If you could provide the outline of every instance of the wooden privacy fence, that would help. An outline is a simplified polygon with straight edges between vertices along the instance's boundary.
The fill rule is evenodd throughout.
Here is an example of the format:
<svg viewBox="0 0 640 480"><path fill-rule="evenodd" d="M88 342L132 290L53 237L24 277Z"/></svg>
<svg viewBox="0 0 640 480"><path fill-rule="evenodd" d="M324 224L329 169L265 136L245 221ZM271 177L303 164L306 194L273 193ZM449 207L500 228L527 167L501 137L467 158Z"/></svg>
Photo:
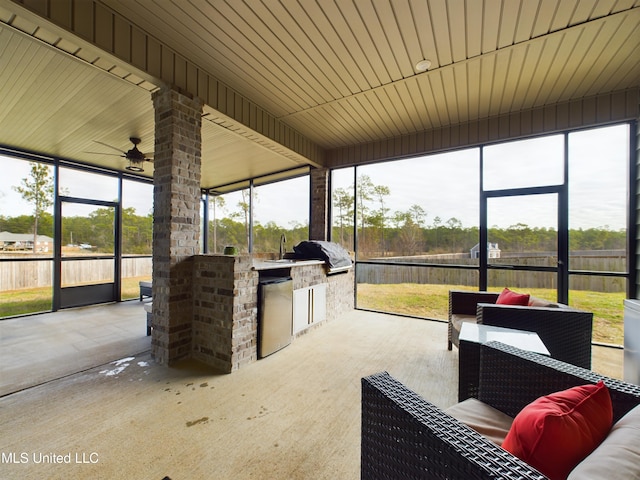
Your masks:
<svg viewBox="0 0 640 480"><path fill-rule="evenodd" d="M357 283L383 284L413 283L422 284L461 285L478 286L478 270L405 265L373 265L357 263L356 277ZM48 259L32 261L0 262L0 291L14 290L52 286L52 274L53 261ZM91 259L93 260L75 260L63 262L63 285L69 285L113 281L113 260ZM518 288L537 288L556 289L556 273L507 270L489 270L490 285ZM585 290L603 292L625 292L625 279L620 277L572 275L570 281L570 288L574 290ZM626 260L618 256L585 256L571 258L571 270L624 272L626 268ZM152 259L148 257L122 259L122 278L150 277L152 273ZM506 259L511 265L548 266L555 265L555 257L520 257ZM440 259L438 263L444 265L477 265L477 260L456 258L458 259ZM399 258L387 259L375 261L399 261ZM418 263L412 257L411 262Z"/></svg>
<svg viewBox="0 0 640 480"><path fill-rule="evenodd" d="M479 282L478 270L473 269L402 265L377 265L357 263L356 278L357 283L382 284L395 284L404 283L477 286ZM553 289L557 288L557 277L555 272L544 272L490 269L489 274L489 283L494 286L506 286L514 288L534 288ZM570 289L603 292L624 292L626 288L625 278L593 275L570 275ZM571 256L571 270L578 270L604 272L626 272L626 260L621 257L590 256L576 257ZM535 266L556 266L556 257L520 257L500 260L502 264ZM440 260L436 263L443 265L478 265L477 260L463 259ZM398 262L399 258L387 259L375 261ZM402 260L418 263L412 258Z"/></svg>
<svg viewBox="0 0 640 480"><path fill-rule="evenodd" d="M4 291L43 287L51 287L53 278L53 262L50 258L46 260L0 262L0 291ZM62 275L63 286L105 282L112 282L114 269L113 259L92 259L90 260L72 260L63 262ZM122 278L143 277L151 277L152 271L152 257L122 258Z"/></svg>

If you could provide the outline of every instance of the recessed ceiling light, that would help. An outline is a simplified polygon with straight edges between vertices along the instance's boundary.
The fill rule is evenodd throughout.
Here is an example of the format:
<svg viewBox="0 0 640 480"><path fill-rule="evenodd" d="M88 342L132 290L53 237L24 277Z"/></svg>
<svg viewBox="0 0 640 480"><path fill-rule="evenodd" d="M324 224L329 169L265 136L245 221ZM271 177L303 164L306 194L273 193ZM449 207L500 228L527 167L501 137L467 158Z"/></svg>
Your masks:
<svg viewBox="0 0 640 480"><path fill-rule="evenodd" d="M430 67L431 65L431 61L427 59L420 61L415 65L416 72L423 72L427 71Z"/></svg>

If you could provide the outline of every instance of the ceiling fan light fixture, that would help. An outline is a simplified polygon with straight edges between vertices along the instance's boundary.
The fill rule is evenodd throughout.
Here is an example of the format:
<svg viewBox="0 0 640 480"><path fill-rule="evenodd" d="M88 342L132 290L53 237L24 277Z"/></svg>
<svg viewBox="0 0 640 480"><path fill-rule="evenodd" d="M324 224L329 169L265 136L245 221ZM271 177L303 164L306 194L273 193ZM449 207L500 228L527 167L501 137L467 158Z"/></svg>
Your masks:
<svg viewBox="0 0 640 480"><path fill-rule="evenodd" d="M144 172L144 168L143 170L142 166L138 165L132 161L129 161L129 166L128 164L125 168L126 170L139 173L140 172Z"/></svg>
<svg viewBox="0 0 640 480"><path fill-rule="evenodd" d="M153 162L153 158L148 158L146 154L140 151L137 147L141 142L141 139L137 137L130 137L129 140L133 143L133 147L127 151L124 151L116 147L100 141L94 140L97 143L119 152L121 155L110 154L106 154L98 152L86 152L91 153L123 157L128 161L128 165L125 166L125 170L138 173L144 172L143 165L145 161L149 162Z"/></svg>
<svg viewBox="0 0 640 480"><path fill-rule="evenodd" d="M427 71L431 66L431 61L427 59L426 59L419 61L415 66L415 70L420 73L423 72Z"/></svg>

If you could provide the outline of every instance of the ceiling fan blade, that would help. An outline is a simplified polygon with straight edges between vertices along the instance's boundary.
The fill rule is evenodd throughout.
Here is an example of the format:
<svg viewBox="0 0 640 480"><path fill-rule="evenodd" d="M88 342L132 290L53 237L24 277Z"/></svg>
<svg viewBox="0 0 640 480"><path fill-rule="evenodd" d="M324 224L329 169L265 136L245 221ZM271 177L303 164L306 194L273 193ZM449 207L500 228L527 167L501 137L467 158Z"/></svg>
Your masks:
<svg viewBox="0 0 640 480"><path fill-rule="evenodd" d="M104 146L112 149L121 153L122 154L126 153L124 152L120 149L105 143L99 141L93 140L96 143L100 144Z"/></svg>
<svg viewBox="0 0 640 480"><path fill-rule="evenodd" d="M116 154L100 152L93 152L85 151L82 153L94 154L112 156L125 157L124 155L120 154L121 155Z"/></svg>

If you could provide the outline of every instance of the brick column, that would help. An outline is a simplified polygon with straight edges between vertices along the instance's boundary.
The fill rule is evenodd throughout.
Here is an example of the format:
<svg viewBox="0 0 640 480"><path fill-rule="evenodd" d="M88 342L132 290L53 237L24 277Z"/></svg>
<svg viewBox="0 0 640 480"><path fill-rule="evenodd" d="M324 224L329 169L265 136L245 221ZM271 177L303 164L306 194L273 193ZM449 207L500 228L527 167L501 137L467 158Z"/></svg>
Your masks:
<svg viewBox="0 0 640 480"><path fill-rule="evenodd" d="M329 240L330 221L329 216L329 203L330 199L329 190L329 170L325 168L319 168L317 169L311 169L310 176L311 181L310 194L311 198L310 201L311 205L310 210L310 240Z"/></svg>
<svg viewBox="0 0 640 480"><path fill-rule="evenodd" d="M192 307L192 292L191 288L193 256L199 253L200 229L201 128L202 104L200 100L188 97L170 89L161 89L153 94L155 113L154 190L153 255L153 313L152 354L156 362L167 366L175 361L189 356L191 352Z"/></svg>

